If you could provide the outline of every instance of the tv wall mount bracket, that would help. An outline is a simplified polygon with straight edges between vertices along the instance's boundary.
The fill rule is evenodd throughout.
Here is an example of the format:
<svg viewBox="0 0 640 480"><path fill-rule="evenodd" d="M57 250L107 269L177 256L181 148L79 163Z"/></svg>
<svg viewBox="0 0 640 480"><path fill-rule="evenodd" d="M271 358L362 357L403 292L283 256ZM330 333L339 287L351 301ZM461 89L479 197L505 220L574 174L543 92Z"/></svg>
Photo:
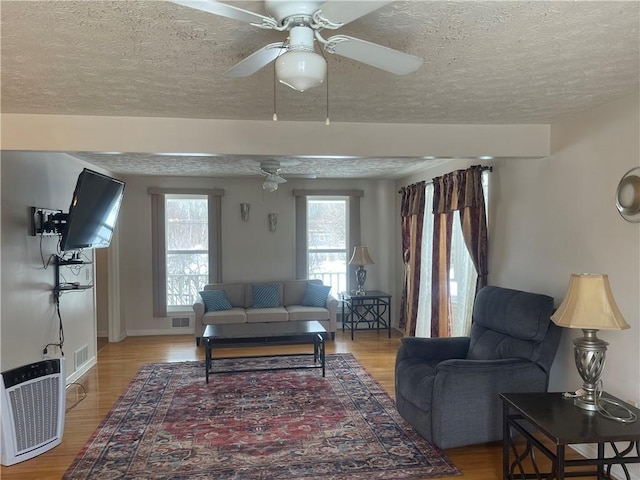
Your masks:
<svg viewBox="0 0 640 480"><path fill-rule="evenodd" d="M68 214L64 214L62 210L58 210L36 207L30 207L30 236L53 236L62 234L62 231L67 219Z"/></svg>

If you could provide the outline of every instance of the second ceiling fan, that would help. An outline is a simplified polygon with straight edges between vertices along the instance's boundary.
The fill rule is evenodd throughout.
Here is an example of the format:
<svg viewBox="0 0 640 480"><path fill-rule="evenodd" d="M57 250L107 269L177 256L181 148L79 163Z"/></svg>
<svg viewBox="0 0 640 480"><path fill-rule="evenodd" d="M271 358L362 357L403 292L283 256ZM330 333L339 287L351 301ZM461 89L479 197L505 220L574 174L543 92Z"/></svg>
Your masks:
<svg viewBox="0 0 640 480"><path fill-rule="evenodd" d="M244 77L252 75L270 63L276 60L276 75L279 81L298 91L303 91L321 84L326 76L326 62L324 57L315 52L314 41L318 42L326 52L343 56L398 75L405 75L418 69L424 63L421 58L380 45L346 35L335 35L325 39L320 33L324 30L335 30L391 2L390 0L358 1L329 0L325 1L265 0L265 8L269 16L264 15L214 0L170 0L174 3L221 16L249 23L259 28L289 32L288 38L283 41L266 45L232 67L224 75L228 77Z"/></svg>

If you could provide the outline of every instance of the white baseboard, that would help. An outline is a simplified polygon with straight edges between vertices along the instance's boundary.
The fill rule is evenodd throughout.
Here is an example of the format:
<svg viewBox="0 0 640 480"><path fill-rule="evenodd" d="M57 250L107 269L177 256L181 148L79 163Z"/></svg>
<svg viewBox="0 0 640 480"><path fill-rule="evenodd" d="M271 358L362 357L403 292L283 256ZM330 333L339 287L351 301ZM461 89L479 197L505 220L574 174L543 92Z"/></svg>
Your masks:
<svg viewBox="0 0 640 480"><path fill-rule="evenodd" d="M580 444L578 445L571 445L570 447L583 456L587 458L597 458L597 447L592 444ZM636 464L628 464L627 469L629 470L630 480L640 480L640 465ZM616 465L617 466L612 467L612 476L617 479L622 480L626 478L621 467ZM620 442L619 448L622 449L622 445L626 442ZM607 450L605 453L608 455L614 453Z"/></svg>
<svg viewBox="0 0 640 480"><path fill-rule="evenodd" d="M144 336L167 335L194 335L195 330L192 326L188 328L174 328L160 329L138 330L127 330L126 334L129 336Z"/></svg>
<svg viewBox="0 0 640 480"><path fill-rule="evenodd" d="M95 355L86 362L77 370L67 377L66 382L68 384L75 382L88 372L91 368L97 364L97 359Z"/></svg>
<svg viewBox="0 0 640 480"><path fill-rule="evenodd" d="M107 337L109 336L108 331L103 331L99 330L98 332L97 330L97 336L98 338Z"/></svg>

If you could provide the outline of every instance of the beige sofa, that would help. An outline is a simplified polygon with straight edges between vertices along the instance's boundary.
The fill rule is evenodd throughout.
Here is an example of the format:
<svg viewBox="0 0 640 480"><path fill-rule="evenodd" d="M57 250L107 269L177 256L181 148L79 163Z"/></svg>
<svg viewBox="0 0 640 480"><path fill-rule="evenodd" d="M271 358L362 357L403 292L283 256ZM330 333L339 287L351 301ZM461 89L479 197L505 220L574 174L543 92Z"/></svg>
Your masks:
<svg viewBox="0 0 640 480"><path fill-rule="evenodd" d="M214 324L253 323L261 323L291 321L316 320L321 322L333 340L335 338L336 326L337 299L329 294L323 307L302 305L308 283L322 285L322 280L287 280L279 281L244 283L229 283L209 284L205 286L203 290L224 290L231 307L230 309L211 311L206 311L205 303L201 297L193 306L195 314L195 334L198 345L207 325ZM255 285L266 285L269 284L278 284L279 306L270 308L255 308L253 294Z"/></svg>

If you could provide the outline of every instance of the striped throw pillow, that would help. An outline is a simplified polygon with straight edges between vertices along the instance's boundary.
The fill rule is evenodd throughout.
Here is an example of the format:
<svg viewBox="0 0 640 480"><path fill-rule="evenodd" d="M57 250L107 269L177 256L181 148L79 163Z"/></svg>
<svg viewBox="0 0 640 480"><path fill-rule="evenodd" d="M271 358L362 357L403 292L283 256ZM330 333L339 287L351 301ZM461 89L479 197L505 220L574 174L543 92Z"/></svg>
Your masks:
<svg viewBox="0 0 640 480"><path fill-rule="evenodd" d="M224 290L204 290L199 293L203 300L205 305L205 311L215 311L230 310L232 307L228 299Z"/></svg>
<svg viewBox="0 0 640 480"><path fill-rule="evenodd" d="M325 307L327 298L329 293L331 289L331 286L327 286L308 283L306 287L302 302L300 303L304 306L321 307Z"/></svg>
<svg viewBox="0 0 640 480"><path fill-rule="evenodd" d="M253 308L274 308L279 306L279 284L255 284L253 287Z"/></svg>

